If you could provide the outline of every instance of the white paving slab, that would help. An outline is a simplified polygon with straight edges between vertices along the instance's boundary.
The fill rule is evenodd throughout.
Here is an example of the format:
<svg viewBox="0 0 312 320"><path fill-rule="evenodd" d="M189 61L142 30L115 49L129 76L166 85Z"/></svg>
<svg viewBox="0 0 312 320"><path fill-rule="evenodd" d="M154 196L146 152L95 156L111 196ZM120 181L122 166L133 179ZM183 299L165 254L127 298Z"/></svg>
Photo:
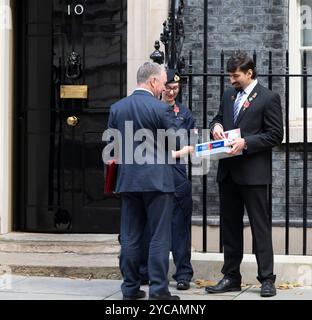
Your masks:
<svg viewBox="0 0 312 320"><path fill-rule="evenodd" d="M232 300L233 298L233 296L220 295L212 295L204 294L200 293L200 294L192 292L188 293L184 293L178 292L180 293L175 293L171 292L172 294L177 295L179 296L181 300L228 300ZM121 291L105 299L106 300L122 300L122 295ZM145 290L147 294L146 298L142 299L143 300L148 300L148 290Z"/></svg>
<svg viewBox="0 0 312 320"><path fill-rule="evenodd" d="M231 292L232 293L216 294L206 294L204 288L196 288L196 285L193 283L191 283L191 288L188 290L183 291L175 289L175 282L171 282L169 286L169 291L170 291L172 295L177 295L179 296L181 300L231 300L235 298L239 293L239 292L235 293ZM108 297L104 300L122 300L122 295L121 291L120 291ZM148 286L142 286L141 289L145 291L147 295L147 297L141 300L147 300L148 298L149 290Z"/></svg>
<svg viewBox="0 0 312 320"><path fill-rule="evenodd" d="M11 288L6 288L4 283L0 288L0 300L104 300L122 300L122 295L120 287L122 281L114 280L90 280L53 278L43 277L34 277L12 276L11 281ZM260 288L255 286L243 288L241 292L218 294L206 294L203 287L199 289L192 283L190 290L184 291L175 290L175 282L171 282L169 287L170 293L179 295L182 300L312 300L312 287L302 287L286 290L278 290L277 296L270 298L260 298ZM148 299L148 286L142 286L142 289L146 291Z"/></svg>
<svg viewBox="0 0 312 320"><path fill-rule="evenodd" d="M0 300L55 300L103 300L103 297L87 296L68 295L46 294L20 293L22 292L0 292Z"/></svg>
<svg viewBox="0 0 312 320"><path fill-rule="evenodd" d="M308 287L296 288L284 290L277 290L277 295L273 297L267 298L262 298L260 295L260 288L251 287L251 288L247 290L242 294L236 297L235 300L312 300L312 287Z"/></svg>
<svg viewBox="0 0 312 320"><path fill-rule="evenodd" d="M9 290L14 288L16 284L27 279L27 277L25 276L12 275L8 274L10 275L1 275L0 278L0 290Z"/></svg>
<svg viewBox="0 0 312 320"><path fill-rule="evenodd" d="M7 292L14 292L40 294L74 295L81 296L89 296L102 297L102 299L115 293L119 291L121 282L120 281L106 280L95 280L67 279L58 278L36 277L29 277L21 281L19 281L13 284L11 290L0 289L0 292L4 291Z"/></svg>

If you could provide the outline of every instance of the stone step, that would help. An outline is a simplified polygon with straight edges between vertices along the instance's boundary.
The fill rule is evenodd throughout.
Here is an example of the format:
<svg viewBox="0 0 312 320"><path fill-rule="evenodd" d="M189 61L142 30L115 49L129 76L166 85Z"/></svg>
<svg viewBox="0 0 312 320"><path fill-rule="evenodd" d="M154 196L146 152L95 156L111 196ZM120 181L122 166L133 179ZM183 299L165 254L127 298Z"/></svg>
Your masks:
<svg viewBox="0 0 312 320"><path fill-rule="evenodd" d="M276 284L290 283L294 283L306 286L312 286L312 256L292 255L274 255L274 272L276 275ZM223 254L217 253L206 253L192 252L192 264L194 271L194 279L206 279L215 281L220 279L224 276L221 273L224 260ZM255 255L251 254L244 254L243 260L240 268L242 276L242 280L244 284L259 285L259 283L256 278L257 276L257 264ZM174 266L171 260L169 274L174 273Z"/></svg>
<svg viewBox="0 0 312 320"><path fill-rule="evenodd" d="M24 253L20 252L16 253L6 253L0 252L0 273L3 272L27 276L40 276L74 278L97 279L121 279L119 268L118 254L87 254L65 253Z"/></svg>
<svg viewBox="0 0 312 320"><path fill-rule="evenodd" d="M71 278L96 279L121 279L121 275L119 269L119 260L117 254L93 254L89 255L69 253L48 253L44 254L40 253L0 253L0 275L4 272L18 275L29 276L41 276ZM312 286L312 256L281 256L275 255L275 272L277 276L277 284L288 283L297 283L306 286ZM214 281L219 280L222 276L221 271L223 263L223 255L216 253L192 253L192 263L194 270L194 280L199 279ZM241 271L244 284L253 285L258 284L257 277L257 263L254 255L246 254L244 257L241 267ZM169 279L172 279L172 274L176 271L171 257L170 262Z"/></svg>
<svg viewBox="0 0 312 320"><path fill-rule="evenodd" d="M5 253L59 253L92 254L119 254L120 247L117 239L117 235L92 235L48 234L36 234L14 233L0 236L0 252Z"/></svg>
<svg viewBox="0 0 312 320"><path fill-rule="evenodd" d="M11 235L0 236L0 243L10 252L4 252L0 249L0 274L4 272L20 275L33 276L47 276L92 279L121 279L121 275L119 269L119 247L116 235L37 235L9 234ZM277 255L274 257L275 263L275 272L277 275L277 283L293 282L297 282L307 286L312 286L312 256L281 256ZM194 270L194 279L205 279L215 281L222 277L221 271L223 263L223 254L215 253L204 253L192 252L192 263ZM245 254L241 267L244 284L257 284L257 263L254 255ZM169 279L175 271L171 256L170 264ZM22 251L22 249L29 249L30 251ZM37 248L31 252L30 248Z"/></svg>
<svg viewBox="0 0 312 320"><path fill-rule="evenodd" d="M65 253L88 254L118 254L119 250L119 245L113 243L109 244L107 243L103 244L93 243L63 243L61 242L56 244L48 242L35 242L37 243L30 242L16 243L0 242L0 252L11 253Z"/></svg>
<svg viewBox="0 0 312 320"><path fill-rule="evenodd" d="M116 235L80 234L52 234L18 233L11 233L4 235L0 235L0 272L8 272L19 275L40 276L47 276L76 278L97 279L120 279L119 262L118 257L120 249L119 243Z"/></svg>

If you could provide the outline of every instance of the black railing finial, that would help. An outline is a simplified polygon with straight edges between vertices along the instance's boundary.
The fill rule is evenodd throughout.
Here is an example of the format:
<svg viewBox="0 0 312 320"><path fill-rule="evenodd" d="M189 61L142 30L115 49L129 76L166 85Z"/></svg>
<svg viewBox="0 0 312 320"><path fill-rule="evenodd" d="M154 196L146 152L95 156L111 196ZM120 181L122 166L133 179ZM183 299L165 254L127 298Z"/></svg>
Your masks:
<svg viewBox="0 0 312 320"><path fill-rule="evenodd" d="M164 62L164 54L163 52L158 49L160 49L160 45L159 41L155 41L155 46L154 44L155 51L151 54L150 59L154 61L153 62L160 64L163 64Z"/></svg>
<svg viewBox="0 0 312 320"><path fill-rule="evenodd" d="M164 61L165 65L169 68L176 69L181 73L185 67L185 63L184 59L181 55L185 36L184 33L184 22L183 18L184 10L184 0L171 0L169 7L169 15L167 20L163 24L163 31L160 36L160 40L163 44L165 49L164 56ZM156 52L156 58L153 52L151 59L159 59L157 49Z"/></svg>

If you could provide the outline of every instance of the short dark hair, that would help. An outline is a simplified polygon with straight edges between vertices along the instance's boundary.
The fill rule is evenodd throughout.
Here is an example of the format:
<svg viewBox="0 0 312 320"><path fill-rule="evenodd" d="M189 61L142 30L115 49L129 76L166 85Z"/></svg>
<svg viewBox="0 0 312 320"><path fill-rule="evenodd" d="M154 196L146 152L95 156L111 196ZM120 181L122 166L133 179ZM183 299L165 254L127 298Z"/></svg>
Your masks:
<svg viewBox="0 0 312 320"><path fill-rule="evenodd" d="M236 53L230 57L227 63L227 72L233 73L234 72L238 69L239 69L244 72L247 72L250 68L253 72L252 79L258 78L257 77L257 72L255 64L252 58L248 56L249 55L245 52L238 52Z"/></svg>

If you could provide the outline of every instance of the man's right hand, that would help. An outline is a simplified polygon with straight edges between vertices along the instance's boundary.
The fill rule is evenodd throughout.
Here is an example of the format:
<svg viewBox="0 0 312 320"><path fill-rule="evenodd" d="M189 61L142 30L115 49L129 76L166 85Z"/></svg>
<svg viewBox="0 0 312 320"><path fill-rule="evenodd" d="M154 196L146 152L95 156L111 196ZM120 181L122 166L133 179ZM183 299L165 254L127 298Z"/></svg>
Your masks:
<svg viewBox="0 0 312 320"><path fill-rule="evenodd" d="M213 128L213 136L214 140L220 140L225 139L224 131L222 126L221 125L217 123Z"/></svg>

